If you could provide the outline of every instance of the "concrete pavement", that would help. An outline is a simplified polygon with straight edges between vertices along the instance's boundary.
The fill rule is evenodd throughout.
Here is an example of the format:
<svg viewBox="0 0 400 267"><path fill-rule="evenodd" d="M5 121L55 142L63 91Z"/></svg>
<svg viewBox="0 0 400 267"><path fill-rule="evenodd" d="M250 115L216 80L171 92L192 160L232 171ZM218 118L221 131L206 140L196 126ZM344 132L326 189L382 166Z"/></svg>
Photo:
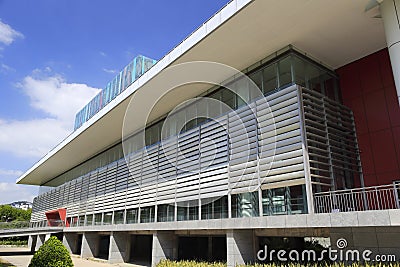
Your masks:
<svg viewBox="0 0 400 267"><path fill-rule="evenodd" d="M9 262L17 267L26 267L28 266L33 255L29 252L28 248L14 247L0 247L0 258L5 261ZM96 260L86 260L72 254L72 260L75 267L118 267L116 266L123 267L132 267L138 265L128 264L110 264Z"/></svg>

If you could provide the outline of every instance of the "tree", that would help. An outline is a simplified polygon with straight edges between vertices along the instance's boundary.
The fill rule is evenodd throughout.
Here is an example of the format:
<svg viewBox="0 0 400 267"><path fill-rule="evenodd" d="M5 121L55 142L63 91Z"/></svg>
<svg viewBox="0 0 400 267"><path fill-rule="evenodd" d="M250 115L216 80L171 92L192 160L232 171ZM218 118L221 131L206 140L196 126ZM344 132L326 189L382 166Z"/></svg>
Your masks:
<svg viewBox="0 0 400 267"><path fill-rule="evenodd" d="M60 240L53 236L44 243L34 255L28 267L73 267L72 259L68 251L65 247Z"/></svg>
<svg viewBox="0 0 400 267"><path fill-rule="evenodd" d="M9 205L0 205L0 221L3 222L7 222L16 220L19 221L29 221L31 217L31 209L25 210L15 208Z"/></svg>

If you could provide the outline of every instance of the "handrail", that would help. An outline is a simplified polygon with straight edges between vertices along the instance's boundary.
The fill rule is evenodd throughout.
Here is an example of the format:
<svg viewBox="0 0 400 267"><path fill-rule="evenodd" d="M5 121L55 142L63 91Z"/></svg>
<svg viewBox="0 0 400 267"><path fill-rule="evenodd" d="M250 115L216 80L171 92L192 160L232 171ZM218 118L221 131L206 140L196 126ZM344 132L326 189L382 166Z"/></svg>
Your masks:
<svg viewBox="0 0 400 267"><path fill-rule="evenodd" d="M399 195L400 189L400 184L395 182L393 184L350 189L332 191L315 193L314 196L314 205L316 213L346 212L351 211L383 210L392 209L400 209Z"/></svg>

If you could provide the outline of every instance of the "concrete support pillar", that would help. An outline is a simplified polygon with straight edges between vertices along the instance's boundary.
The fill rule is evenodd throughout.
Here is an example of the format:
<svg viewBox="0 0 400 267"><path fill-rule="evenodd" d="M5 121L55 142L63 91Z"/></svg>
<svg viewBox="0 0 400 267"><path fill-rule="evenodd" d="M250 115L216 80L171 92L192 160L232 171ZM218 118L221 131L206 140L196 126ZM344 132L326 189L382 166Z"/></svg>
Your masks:
<svg viewBox="0 0 400 267"><path fill-rule="evenodd" d="M84 233L83 235L81 257L84 258L90 258L97 257L99 253L100 237L98 234L92 233Z"/></svg>
<svg viewBox="0 0 400 267"><path fill-rule="evenodd" d="M40 247L44 244L46 235L42 234L40 235L38 235L37 238L36 242L35 251L38 251Z"/></svg>
<svg viewBox="0 0 400 267"><path fill-rule="evenodd" d="M177 237L173 232L167 231L159 231L153 234L152 257L152 261L151 265L156 266L159 261L163 259L169 259L173 260L177 258L178 250L177 241Z"/></svg>
<svg viewBox="0 0 400 267"><path fill-rule="evenodd" d="M248 263L255 261L255 249L254 244L255 238L254 234L252 230L228 230L226 235L227 239L227 266L231 267Z"/></svg>
<svg viewBox="0 0 400 267"><path fill-rule="evenodd" d="M113 264L116 263L122 263L127 262L129 261L130 245L130 236L128 233L122 232L113 232L110 237L109 258L109 263Z"/></svg>
<svg viewBox="0 0 400 267"><path fill-rule="evenodd" d="M51 235L52 234L46 234L44 239L44 243L45 242L50 239Z"/></svg>
<svg viewBox="0 0 400 267"><path fill-rule="evenodd" d="M78 234L74 233L64 233L63 238L63 243L64 245L71 254L81 254L77 251L78 245Z"/></svg>
<svg viewBox="0 0 400 267"><path fill-rule="evenodd" d="M400 22L400 0L384 0L380 6L381 15L383 19L386 37L387 44L390 56L391 63L398 97L400 102Z"/></svg>
<svg viewBox="0 0 400 267"><path fill-rule="evenodd" d="M29 248L31 252L35 252L36 244L38 236L36 235L30 235L28 238L28 248Z"/></svg>

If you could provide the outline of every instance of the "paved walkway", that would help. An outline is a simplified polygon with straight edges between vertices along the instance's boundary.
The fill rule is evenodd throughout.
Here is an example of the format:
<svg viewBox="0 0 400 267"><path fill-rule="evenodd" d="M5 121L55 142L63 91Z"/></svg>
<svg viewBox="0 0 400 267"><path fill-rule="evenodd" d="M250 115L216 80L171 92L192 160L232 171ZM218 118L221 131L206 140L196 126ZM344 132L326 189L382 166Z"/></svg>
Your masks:
<svg viewBox="0 0 400 267"><path fill-rule="evenodd" d="M32 257L27 248L4 247L0 247L0 257L1 259L14 265L17 267L27 267L29 264ZM105 262L101 262L96 260L88 260L82 259L77 256L73 255L72 260L75 267L109 267L124 266L128 267L137 266L132 264L109 264Z"/></svg>

